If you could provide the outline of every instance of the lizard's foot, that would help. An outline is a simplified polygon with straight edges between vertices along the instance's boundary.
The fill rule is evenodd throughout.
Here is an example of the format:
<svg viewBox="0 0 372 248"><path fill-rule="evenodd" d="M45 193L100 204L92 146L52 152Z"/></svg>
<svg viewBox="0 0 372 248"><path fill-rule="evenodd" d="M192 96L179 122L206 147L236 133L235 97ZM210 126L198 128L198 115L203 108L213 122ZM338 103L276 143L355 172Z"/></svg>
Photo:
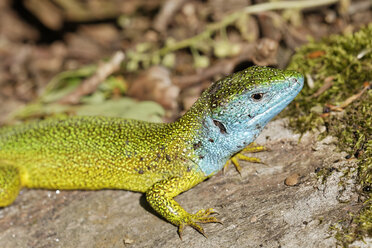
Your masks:
<svg viewBox="0 0 372 248"><path fill-rule="evenodd" d="M190 185L195 185L195 180L202 180L206 177L197 178L194 174L187 177L174 177L163 180L156 183L146 191L146 199L152 207L157 212L171 223L178 227L178 234L182 240L182 234L185 226L191 226L203 235L206 236L202 227L198 223L222 223L215 217L209 216L217 212L211 208L205 210L203 209L194 214L190 214L179 205L173 198L180 193L190 188Z"/></svg>
<svg viewBox="0 0 372 248"><path fill-rule="evenodd" d="M259 146L253 142L239 152L232 156L226 163L223 168L223 172L227 172L226 171L231 162L235 167L239 174L241 174L241 167L239 163L239 160L242 160L255 163L260 163L264 164L259 158L253 157L249 157L242 154L243 152L254 153L265 151L266 151L269 149L263 146Z"/></svg>
<svg viewBox="0 0 372 248"><path fill-rule="evenodd" d="M187 226L187 225L192 227L206 237L205 233L202 227L196 223L218 223L222 224L222 222L217 219L218 218L209 215L217 213L214 209L210 208L206 210L202 209L197 212L197 213L193 214L185 213L188 214L184 217L179 225L178 229L178 233L181 239L182 239L182 234L185 226Z"/></svg>

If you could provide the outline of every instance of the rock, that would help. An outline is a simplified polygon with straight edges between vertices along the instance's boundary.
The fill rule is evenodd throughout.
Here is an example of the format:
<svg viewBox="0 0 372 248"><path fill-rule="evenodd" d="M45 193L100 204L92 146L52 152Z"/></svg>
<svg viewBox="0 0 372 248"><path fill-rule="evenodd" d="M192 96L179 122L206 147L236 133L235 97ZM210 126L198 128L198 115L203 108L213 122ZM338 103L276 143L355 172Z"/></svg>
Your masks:
<svg viewBox="0 0 372 248"><path fill-rule="evenodd" d="M284 184L288 186L297 186L299 184L300 180L300 175L298 173L294 173L292 174L285 179Z"/></svg>

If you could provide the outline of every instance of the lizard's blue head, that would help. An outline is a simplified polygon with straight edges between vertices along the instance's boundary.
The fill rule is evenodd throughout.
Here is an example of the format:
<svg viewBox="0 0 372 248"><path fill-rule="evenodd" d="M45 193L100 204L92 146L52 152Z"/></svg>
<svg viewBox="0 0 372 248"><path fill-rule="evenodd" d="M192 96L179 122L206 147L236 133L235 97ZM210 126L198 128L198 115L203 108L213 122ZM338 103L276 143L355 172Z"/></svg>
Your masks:
<svg viewBox="0 0 372 248"><path fill-rule="evenodd" d="M265 67L254 66L233 74L212 84L203 94L200 102L196 104L200 112L203 124L201 130L200 136L201 148L196 152L201 157L200 166L207 175L215 172L219 169L211 165L220 161L224 162L233 154L237 152L253 141L268 122L291 102L303 87L303 77L300 73L293 71L286 71Z"/></svg>
<svg viewBox="0 0 372 248"><path fill-rule="evenodd" d="M230 133L239 132L240 136L244 131L262 130L266 123L287 106L295 97L299 93L303 86L303 77L300 73L293 71L286 71L265 67L254 66L234 74L214 83L207 91L209 101L210 115L215 125L223 132Z"/></svg>

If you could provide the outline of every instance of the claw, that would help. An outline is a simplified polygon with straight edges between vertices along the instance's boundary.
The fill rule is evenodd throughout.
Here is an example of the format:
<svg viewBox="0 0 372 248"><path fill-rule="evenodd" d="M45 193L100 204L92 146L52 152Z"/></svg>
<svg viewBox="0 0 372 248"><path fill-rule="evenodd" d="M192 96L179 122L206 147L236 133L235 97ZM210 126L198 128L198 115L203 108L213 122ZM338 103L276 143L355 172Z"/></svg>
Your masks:
<svg viewBox="0 0 372 248"><path fill-rule="evenodd" d="M223 167L222 172L223 170L223 174L225 174L230 164L231 160L231 159L227 161Z"/></svg>
<svg viewBox="0 0 372 248"><path fill-rule="evenodd" d="M236 155L237 159L246 161L256 163L264 163L261 160L261 159L254 157L249 157L239 153Z"/></svg>
<svg viewBox="0 0 372 248"><path fill-rule="evenodd" d="M200 210L195 214L193 215L199 218L203 218L204 216L206 217L210 215L210 214L214 214L217 213L213 208L209 208L206 210L202 209Z"/></svg>
<svg viewBox="0 0 372 248"><path fill-rule="evenodd" d="M209 215L217 213L213 208L209 208L205 210L203 209L194 214L190 214L186 217L184 221L179 224L178 229L178 233L180 237L181 241L182 239L182 234L185 226L188 225L195 229L205 237L207 238L207 236L205 233L203 228L199 225L196 223L218 223L222 224L222 222L215 217Z"/></svg>
<svg viewBox="0 0 372 248"><path fill-rule="evenodd" d="M239 153L237 154L231 158L231 161L234 165L239 174L241 175L241 167L238 160L239 159L239 155L242 155Z"/></svg>
<svg viewBox="0 0 372 248"><path fill-rule="evenodd" d="M182 236L185 224L184 223L180 223L178 227L178 234L181 240L182 240Z"/></svg>
<svg viewBox="0 0 372 248"><path fill-rule="evenodd" d="M259 146L253 142L246 147L244 148L239 152L230 158L231 159L227 161L223 168L223 173L225 173L230 163L233 163L236 169L241 176L241 167L239 163L239 160L242 160L250 162L257 163L266 164L262 162L261 159L254 157L249 157L242 154L242 152L256 153L259 152L264 151L268 151L269 149L263 146Z"/></svg>
<svg viewBox="0 0 372 248"><path fill-rule="evenodd" d="M242 149L242 151L251 153L255 153L263 151L267 151L271 150L269 149L264 146L260 146L253 142L249 144L249 145Z"/></svg>
<svg viewBox="0 0 372 248"><path fill-rule="evenodd" d="M208 237L206 235L203 228L199 225L193 222L189 224L189 225L200 233L206 238Z"/></svg>

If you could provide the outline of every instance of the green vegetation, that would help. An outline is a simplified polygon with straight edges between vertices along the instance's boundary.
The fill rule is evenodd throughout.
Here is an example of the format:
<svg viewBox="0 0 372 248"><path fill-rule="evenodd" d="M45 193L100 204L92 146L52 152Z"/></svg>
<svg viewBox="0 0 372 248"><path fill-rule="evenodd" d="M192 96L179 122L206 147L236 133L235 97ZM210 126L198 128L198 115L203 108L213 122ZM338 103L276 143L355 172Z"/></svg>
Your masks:
<svg viewBox="0 0 372 248"><path fill-rule="evenodd" d="M372 122L371 106L372 100L372 93L370 89L372 84L372 24L353 34L335 35L318 42L313 41L299 49L288 68L302 72L306 78L306 85L300 94L282 116L290 117L290 126L301 133L308 131L325 127L325 131L321 133L320 138L330 135L338 138L337 146L348 153L347 159L357 159L358 187L360 198L364 201L363 206L359 212L351 216L351 221L341 221L345 224L338 227L332 226L336 233L336 237L341 245L346 247L355 240L361 240L366 236L372 236Z"/></svg>
<svg viewBox="0 0 372 248"><path fill-rule="evenodd" d="M249 41L252 39L251 35L247 27L250 20L250 15L273 10L291 10L290 16L294 16L303 9L332 4L339 2L343 5L342 1L338 0L305 0L301 1L272 1L248 6L238 11L232 13L224 17L221 21L209 24L204 31L192 37L180 41L176 41L172 38L167 39L164 46L160 48L156 48L153 44L147 43L138 43L135 49L126 52L127 59L126 70L131 71L136 71L142 68L147 68L152 65L161 64L168 67L173 67L176 59L174 52L183 49L190 49L193 57L195 68L204 68L209 66L210 62L210 55L220 58L235 56L241 52L241 46L237 43L229 41L226 28L233 25L240 33L243 39ZM128 19L124 16L118 19L118 26L125 27ZM215 39L216 34L220 39Z"/></svg>
<svg viewBox="0 0 372 248"><path fill-rule="evenodd" d="M166 114L162 106L155 102L149 101L138 102L128 97L124 97L127 89L127 83L123 77L119 75L111 75L98 85L97 89L91 94L82 97L79 105L69 104L62 104L58 102L72 92L76 91L83 80L92 76L98 67L94 65L89 65L79 69L60 73L55 78L51 80L43 94L35 101L29 104L17 111L9 118L8 123L13 123L19 120L26 121L30 121L36 119L42 119L52 117L60 117L72 115L109 116L113 116L155 122L162 122L162 117Z"/></svg>

